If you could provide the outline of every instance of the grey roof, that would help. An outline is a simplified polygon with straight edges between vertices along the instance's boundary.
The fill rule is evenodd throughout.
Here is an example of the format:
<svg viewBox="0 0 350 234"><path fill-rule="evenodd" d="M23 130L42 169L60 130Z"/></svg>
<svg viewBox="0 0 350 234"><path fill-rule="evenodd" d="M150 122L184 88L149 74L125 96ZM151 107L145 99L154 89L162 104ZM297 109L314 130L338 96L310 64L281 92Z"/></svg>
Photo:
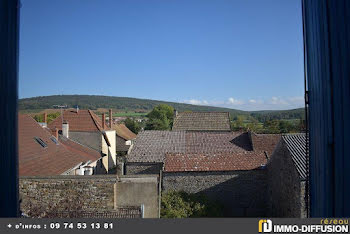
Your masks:
<svg viewBox="0 0 350 234"><path fill-rule="evenodd" d="M174 121L172 130L179 131L179 130L202 131L231 131L230 124L229 112L182 112L177 115Z"/></svg>
<svg viewBox="0 0 350 234"><path fill-rule="evenodd" d="M131 150L130 154L127 156L128 162L162 162L167 152L181 153L185 152L185 132L181 131L163 131L153 130L151 131L144 131L139 133L136 138Z"/></svg>
<svg viewBox="0 0 350 234"><path fill-rule="evenodd" d="M288 150L291 154L292 159L301 179L304 180L307 178L307 167L306 146L306 138L304 133L298 133L296 134L286 134L282 136L282 138L285 143Z"/></svg>
<svg viewBox="0 0 350 234"><path fill-rule="evenodd" d="M252 149L248 134L240 132L199 132L188 131L186 134L186 153L214 153L233 152L237 153L238 152L242 152L251 151Z"/></svg>
<svg viewBox="0 0 350 234"><path fill-rule="evenodd" d="M216 153L244 153L253 150L249 136L247 133L237 132L211 132L189 131L144 131L139 133L127 157L127 162L163 162L166 153L182 153L193 154Z"/></svg>
<svg viewBox="0 0 350 234"><path fill-rule="evenodd" d="M119 152L127 152L129 150L130 146L128 145L126 145L126 140L118 135L116 135L116 151Z"/></svg>

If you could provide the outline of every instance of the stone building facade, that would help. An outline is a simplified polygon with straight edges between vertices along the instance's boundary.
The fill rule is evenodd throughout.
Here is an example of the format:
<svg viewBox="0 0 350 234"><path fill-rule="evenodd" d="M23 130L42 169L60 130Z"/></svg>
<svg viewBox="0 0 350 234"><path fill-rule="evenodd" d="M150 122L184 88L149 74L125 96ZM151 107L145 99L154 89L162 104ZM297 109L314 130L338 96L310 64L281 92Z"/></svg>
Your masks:
<svg viewBox="0 0 350 234"><path fill-rule="evenodd" d="M284 136L283 135L281 140L276 147L267 165L268 191L269 216L274 217L286 217L305 218L307 217L306 196L306 163L304 147L305 145L305 134L288 134Z"/></svg>
<svg viewBox="0 0 350 234"><path fill-rule="evenodd" d="M234 217L262 217L267 215L267 199L266 194L267 184L266 169L256 169L258 170L242 171L227 171L205 172L173 172L169 173L165 172L163 174L162 184L163 192L172 191L184 191L190 193L202 193L212 200L224 205L224 215Z"/></svg>

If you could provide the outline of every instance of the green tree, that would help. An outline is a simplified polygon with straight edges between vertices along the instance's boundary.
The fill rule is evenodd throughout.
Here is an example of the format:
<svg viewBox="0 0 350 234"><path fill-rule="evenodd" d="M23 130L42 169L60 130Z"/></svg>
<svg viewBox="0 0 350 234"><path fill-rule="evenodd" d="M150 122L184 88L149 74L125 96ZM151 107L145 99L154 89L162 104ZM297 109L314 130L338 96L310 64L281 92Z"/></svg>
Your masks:
<svg viewBox="0 0 350 234"><path fill-rule="evenodd" d="M170 191L162 196L161 205L161 218L176 218L199 217L223 217L223 206L219 203L208 199L205 195L191 194L182 191L176 192L178 191Z"/></svg>
<svg viewBox="0 0 350 234"><path fill-rule="evenodd" d="M148 118L145 129L148 130L170 130L172 126L174 118L174 108L165 104L161 104L157 106L147 115Z"/></svg>
<svg viewBox="0 0 350 234"><path fill-rule="evenodd" d="M240 115L236 116L235 116L232 126L233 130L236 131L242 130L246 130L246 126L244 124L244 116Z"/></svg>
<svg viewBox="0 0 350 234"><path fill-rule="evenodd" d="M126 127L130 130L136 134L138 134L138 133L141 129L141 128L140 124L136 121L130 118L127 118L124 122Z"/></svg>
<svg viewBox="0 0 350 234"><path fill-rule="evenodd" d="M250 123L247 124L247 128L252 131L255 132L259 132L261 130L261 126L258 120L251 116L250 117Z"/></svg>
<svg viewBox="0 0 350 234"><path fill-rule="evenodd" d="M304 119L301 117L300 117L298 125L298 127L297 127L299 132L305 132L306 130L306 124L305 119Z"/></svg>
<svg viewBox="0 0 350 234"><path fill-rule="evenodd" d="M60 116L60 112L55 112L57 113L51 113L47 115L47 123L49 123L55 119L59 116ZM33 117L37 122L44 122L44 114L38 114Z"/></svg>
<svg viewBox="0 0 350 234"><path fill-rule="evenodd" d="M279 129L280 133L287 133L294 132L295 130L295 128L291 122L283 120L280 120L279 123Z"/></svg>
<svg viewBox="0 0 350 234"><path fill-rule="evenodd" d="M265 133L275 134L280 133L279 125L279 121L277 120L269 120L265 122L264 123L264 129Z"/></svg>

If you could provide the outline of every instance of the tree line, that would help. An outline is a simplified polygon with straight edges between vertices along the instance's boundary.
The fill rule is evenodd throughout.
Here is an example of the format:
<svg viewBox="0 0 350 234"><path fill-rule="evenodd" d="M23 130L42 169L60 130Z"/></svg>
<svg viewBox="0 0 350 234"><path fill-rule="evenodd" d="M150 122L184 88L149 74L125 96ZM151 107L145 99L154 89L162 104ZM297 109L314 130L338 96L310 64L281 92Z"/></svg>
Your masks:
<svg viewBox="0 0 350 234"><path fill-rule="evenodd" d="M89 109L96 110L99 108L112 108L114 112L125 112L129 111L139 113L148 113L154 109L157 105L164 104L170 106L180 112L188 111L211 112L229 112L233 118L241 115L246 117L250 116L262 123L270 120L277 119L281 120L286 119L298 119L304 116L304 109L302 108L292 110L272 111L244 111L226 108L206 106L194 105L180 103L168 102L153 100L122 97L101 96L91 95L55 95L53 96L46 96L30 98L20 99L18 105L20 111L22 111L52 109L54 105L66 105L70 108L78 106L81 109Z"/></svg>
<svg viewBox="0 0 350 234"><path fill-rule="evenodd" d="M256 118L251 115L237 115L231 118L231 129L234 131L245 131L249 130L253 131L257 133L273 134L282 133L288 133L305 132L305 121L303 116L297 115L294 117L300 117L292 120L284 119L280 119L279 116L271 115L267 118ZM149 114L146 115L147 119L144 123L140 123L130 118L126 119L125 122L126 126L132 131L137 134L141 129L150 130L171 130L173 125L174 117L174 107L164 104L160 104L153 109Z"/></svg>

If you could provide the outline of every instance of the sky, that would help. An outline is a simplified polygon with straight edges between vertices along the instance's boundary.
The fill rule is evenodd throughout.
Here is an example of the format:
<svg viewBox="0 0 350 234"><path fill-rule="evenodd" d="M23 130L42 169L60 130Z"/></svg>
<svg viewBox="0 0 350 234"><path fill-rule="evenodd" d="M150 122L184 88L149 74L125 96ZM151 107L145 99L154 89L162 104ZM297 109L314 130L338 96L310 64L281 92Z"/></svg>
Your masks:
<svg viewBox="0 0 350 234"><path fill-rule="evenodd" d="M299 0L147 0L21 0L19 72L19 98L63 94L80 94L130 97L225 107L244 110L267 110L289 109L302 107L304 90L303 81L303 49L301 4Z"/></svg>

